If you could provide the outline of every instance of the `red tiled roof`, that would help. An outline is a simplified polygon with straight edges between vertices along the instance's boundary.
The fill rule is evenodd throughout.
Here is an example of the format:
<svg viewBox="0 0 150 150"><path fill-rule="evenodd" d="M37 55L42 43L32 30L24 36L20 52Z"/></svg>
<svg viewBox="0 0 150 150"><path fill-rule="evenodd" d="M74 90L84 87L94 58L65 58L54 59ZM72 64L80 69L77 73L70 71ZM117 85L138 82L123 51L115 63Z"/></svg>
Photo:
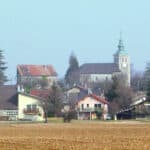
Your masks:
<svg viewBox="0 0 150 150"><path fill-rule="evenodd" d="M17 68L18 71L21 76L56 76L57 74L55 70L52 65L18 65Z"/></svg>
<svg viewBox="0 0 150 150"><path fill-rule="evenodd" d="M105 104L109 104L109 102L103 98L94 94L90 94L90 96L94 98L95 100L100 101L100 102Z"/></svg>
<svg viewBox="0 0 150 150"><path fill-rule="evenodd" d="M30 91L30 95L36 96L42 98L48 98L49 94L50 94L50 90L40 90L42 89L36 90L38 89L34 89Z"/></svg>
<svg viewBox="0 0 150 150"><path fill-rule="evenodd" d="M109 102L103 98L94 94L90 94L85 97L84 98L84 99L79 100L78 103L81 101L85 101L83 100L87 98L87 97L91 97L100 102L104 104L109 104Z"/></svg>

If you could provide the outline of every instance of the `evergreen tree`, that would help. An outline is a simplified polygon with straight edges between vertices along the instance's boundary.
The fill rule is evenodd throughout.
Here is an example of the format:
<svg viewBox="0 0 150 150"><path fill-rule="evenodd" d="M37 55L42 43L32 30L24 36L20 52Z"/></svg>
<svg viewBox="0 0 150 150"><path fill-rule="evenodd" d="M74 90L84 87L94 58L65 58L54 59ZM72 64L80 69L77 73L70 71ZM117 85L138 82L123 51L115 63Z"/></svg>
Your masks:
<svg viewBox="0 0 150 150"><path fill-rule="evenodd" d="M72 86L74 84L78 82L78 72L79 66L78 61L75 55L73 54L75 53L72 53L69 59L69 67L66 72L65 79L65 81L68 86Z"/></svg>
<svg viewBox="0 0 150 150"><path fill-rule="evenodd" d="M3 52L1 49L0 51L0 85L2 85L6 82L8 81L6 75L5 77L4 71L8 68L5 66L6 62L4 62L4 60Z"/></svg>
<svg viewBox="0 0 150 150"><path fill-rule="evenodd" d="M114 100L114 99L118 97L117 89L119 84L119 82L116 76L113 76L112 79L112 83L110 87L106 93L105 94L105 95L110 102Z"/></svg>

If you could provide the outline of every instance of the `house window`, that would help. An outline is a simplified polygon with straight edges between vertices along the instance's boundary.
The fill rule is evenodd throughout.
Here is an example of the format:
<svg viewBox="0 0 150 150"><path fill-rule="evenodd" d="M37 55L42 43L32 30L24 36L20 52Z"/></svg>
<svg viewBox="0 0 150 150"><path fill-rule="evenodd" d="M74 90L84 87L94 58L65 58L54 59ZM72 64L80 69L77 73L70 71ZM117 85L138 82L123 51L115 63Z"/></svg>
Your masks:
<svg viewBox="0 0 150 150"><path fill-rule="evenodd" d="M101 108L101 104L98 104L98 108Z"/></svg>
<svg viewBox="0 0 150 150"><path fill-rule="evenodd" d="M96 77L95 80L98 81L98 77Z"/></svg>
<svg viewBox="0 0 150 150"><path fill-rule="evenodd" d="M37 105L35 104L32 105L32 110L36 110L35 111L37 110Z"/></svg>
<svg viewBox="0 0 150 150"><path fill-rule="evenodd" d="M29 114L34 113L38 113L39 109L38 109L36 104L29 104L25 107L27 108L23 108L25 109L23 110L25 114L28 114L31 113Z"/></svg>
<svg viewBox="0 0 150 150"><path fill-rule="evenodd" d="M87 104L87 108L89 108L89 104Z"/></svg>
<svg viewBox="0 0 150 150"><path fill-rule="evenodd" d="M84 104L83 105L82 103L81 108L84 109Z"/></svg>
<svg viewBox="0 0 150 150"><path fill-rule="evenodd" d="M97 104L95 104L94 107L97 108Z"/></svg>
<svg viewBox="0 0 150 150"><path fill-rule="evenodd" d="M31 111L31 105L27 105L27 111Z"/></svg>

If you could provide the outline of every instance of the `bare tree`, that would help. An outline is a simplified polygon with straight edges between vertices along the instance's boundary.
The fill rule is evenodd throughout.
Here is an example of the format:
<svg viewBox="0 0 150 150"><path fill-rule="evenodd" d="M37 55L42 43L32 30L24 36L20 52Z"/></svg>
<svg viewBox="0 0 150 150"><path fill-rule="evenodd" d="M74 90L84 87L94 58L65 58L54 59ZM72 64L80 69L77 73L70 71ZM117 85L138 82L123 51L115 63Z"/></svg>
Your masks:
<svg viewBox="0 0 150 150"><path fill-rule="evenodd" d="M54 84L51 89L52 90L50 95L49 96L49 100L53 106L53 112L54 116L60 115L59 114L61 111L62 105L63 93L62 93L60 88L56 85Z"/></svg>
<svg viewBox="0 0 150 150"><path fill-rule="evenodd" d="M145 80L143 72L139 72L135 71L135 73L134 71L131 77L131 87L132 87L134 91L144 91L146 89Z"/></svg>
<svg viewBox="0 0 150 150"><path fill-rule="evenodd" d="M124 82L122 82L119 78L115 77L113 79L112 86L111 84L110 88L106 94L105 92L105 95L110 103L110 112L111 114L115 114L118 111L127 107L131 104L133 95L133 93L132 89L124 84Z"/></svg>
<svg viewBox="0 0 150 150"><path fill-rule="evenodd" d="M150 101L150 62L148 63L147 64L145 72L145 77L146 81L145 79L146 83L146 90L147 100Z"/></svg>
<svg viewBox="0 0 150 150"><path fill-rule="evenodd" d="M54 84L53 84L49 92L49 94L47 98L42 102L43 110L44 108L45 118L45 122L47 122L48 113L49 114L54 115L56 118L59 114L60 116L63 101L63 97L64 95L62 91L58 85Z"/></svg>

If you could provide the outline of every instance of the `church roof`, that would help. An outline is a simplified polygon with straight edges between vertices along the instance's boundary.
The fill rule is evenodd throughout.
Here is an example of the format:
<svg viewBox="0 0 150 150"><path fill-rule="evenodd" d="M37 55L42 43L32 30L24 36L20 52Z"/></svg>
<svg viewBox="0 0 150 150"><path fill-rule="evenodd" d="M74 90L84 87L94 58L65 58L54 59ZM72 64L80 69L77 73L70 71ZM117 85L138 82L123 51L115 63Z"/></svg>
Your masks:
<svg viewBox="0 0 150 150"><path fill-rule="evenodd" d="M120 37L118 46L118 50L116 54L119 55L128 55L127 51L124 49L124 46L121 34Z"/></svg>
<svg viewBox="0 0 150 150"><path fill-rule="evenodd" d="M87 64L83 64L80 68L80 74L111 74L115 72L120 72L119 68L118 68L117 64L113 63L85 63Z"/></svg>

